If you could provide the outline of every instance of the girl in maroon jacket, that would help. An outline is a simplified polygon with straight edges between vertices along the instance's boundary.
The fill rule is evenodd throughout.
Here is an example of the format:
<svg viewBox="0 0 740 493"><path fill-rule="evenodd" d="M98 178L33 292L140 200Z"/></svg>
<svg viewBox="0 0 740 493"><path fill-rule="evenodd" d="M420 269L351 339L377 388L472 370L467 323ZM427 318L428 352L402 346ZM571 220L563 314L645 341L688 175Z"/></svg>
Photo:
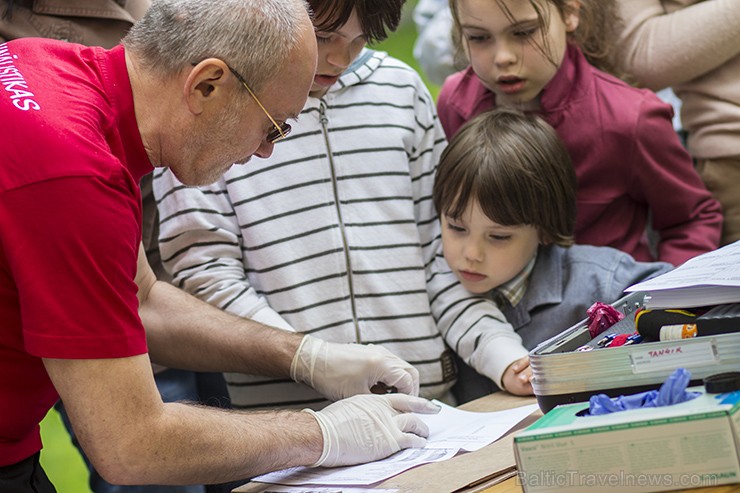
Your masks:
<svg viewBox="0 0 740 493"><path fill-rule="evenodd" d="M575 237L576 243L613 246L643 261L659 259L677 265L694 256L714 249L718 246L722 223L721 207L706 189L694 168L691 158L682 146L671 125L672 109L649 91L634 88L590 64L584 52L603 69L614 69L609 63L610 30L617 18L612 0L456 0L451 4L454 23L453 40L471 64L467 69L449 77L442 88L438 104L439 116L449 139L464 123L483 111L499 106L507 106L538 114L554 127L570 152L577 178L577 215ZM657 240L648 241L649 229L655 230Z"/></svg>

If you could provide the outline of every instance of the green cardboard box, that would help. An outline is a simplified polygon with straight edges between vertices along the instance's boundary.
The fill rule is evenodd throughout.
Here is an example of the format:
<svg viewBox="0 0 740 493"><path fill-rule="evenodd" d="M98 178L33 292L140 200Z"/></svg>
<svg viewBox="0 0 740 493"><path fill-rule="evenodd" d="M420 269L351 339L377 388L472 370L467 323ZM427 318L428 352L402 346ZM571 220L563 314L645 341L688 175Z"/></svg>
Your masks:
<svg viewBox="0 0 740 493"><path fill-rule="evenodd" d="M687 390L702 392L701 396L687 402L671 406L626 411L598 416L582 416L588 409L588 402L557 406L532 425L518 434L514 440L515 455L519 471L519 480L525 493L580 491L653 492L712 486L740 482L740 391L723 394L706 394L703 387L694 387Z"/></svg>

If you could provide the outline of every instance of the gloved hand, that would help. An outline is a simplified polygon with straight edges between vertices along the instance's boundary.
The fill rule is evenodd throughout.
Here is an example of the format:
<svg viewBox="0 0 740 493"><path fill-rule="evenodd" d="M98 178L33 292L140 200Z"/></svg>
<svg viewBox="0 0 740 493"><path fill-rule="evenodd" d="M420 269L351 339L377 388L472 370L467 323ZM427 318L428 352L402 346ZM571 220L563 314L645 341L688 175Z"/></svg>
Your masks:
<svg viewBox="0 0 740 493"><path fill-rule="evenodd" d="M691 375L689 371L683 368L678 368L671 374L661 386L659 390L653 390L632 395L610 398L604 394L592 395L589 402L589 415L599 415L633 409L668 406L691 400L702 394L686 391Z"/></svg>
<svg viewBox="0 0 740 493"><path fill-rule="evenodd" d="M419 388L419 373L413 366L394 355L383 347L372 345L344 344L332 343L306 335L302 340L291 364L290 375L293 380L309 385L329 399L334 401L355 395L371 393L371 388L380 382L389 387L395 387L398 392L418 396Z"/></svg>
<svg viewBox="0 0 740 493"><path fill-rule="evenodd" d="M424 447L429 431L427 425L417 416L409 413L433 414L439 412L440 408L426 399L400 394L386 395L359 395L336 402L317 412L309 409L303 410L310 413L318 420L323 436L323 451L318 461L311 466L334 467L368 462L384 458L402 449L413 447Z"/></svg>

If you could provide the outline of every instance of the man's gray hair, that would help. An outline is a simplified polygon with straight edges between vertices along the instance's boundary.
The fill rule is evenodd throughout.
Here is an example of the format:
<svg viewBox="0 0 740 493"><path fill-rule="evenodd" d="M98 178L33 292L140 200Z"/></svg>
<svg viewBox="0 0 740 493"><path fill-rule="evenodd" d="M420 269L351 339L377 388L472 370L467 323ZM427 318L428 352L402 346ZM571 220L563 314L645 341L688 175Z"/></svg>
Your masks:
<svg viewBox="0 0 740 493"><path fill-rule="evenodd" d="M143 18L133 26L123 41L125 48L135 55L144 68L164 77L173 76L186 67L210 57L220 58L245 77L253 91L259 91L280 69L297 42L301 18L305 16L308 7L304 0L154 0Z"/></svg>

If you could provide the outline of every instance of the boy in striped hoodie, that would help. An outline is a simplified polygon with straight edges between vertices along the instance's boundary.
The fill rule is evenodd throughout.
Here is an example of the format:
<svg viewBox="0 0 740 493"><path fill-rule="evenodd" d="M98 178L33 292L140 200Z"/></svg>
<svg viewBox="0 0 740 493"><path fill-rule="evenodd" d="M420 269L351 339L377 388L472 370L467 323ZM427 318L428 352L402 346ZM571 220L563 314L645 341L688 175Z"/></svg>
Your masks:
<svg viewBox="0 0 740 493"><path fill-rule="evenodd" d="M446 399L457 374L450 347L465 361L513 393L531 393L527 369L517 374L511 364L528 354L520 340L492 301L469 294L443 264L439 224L431 197L435 170L446 141L430 95L416 71L387 54L368 49L365 44L383 39L398 26L404 0L310 0L319 50L318 68L308 100L287 138L273 147L267 139L257 156L264 158L231 169L213 187L185 188L168 172L158 173L153 182L160 212L160 245L163 261L177 285L224 310L274 326L306 333L328 341L381 345L416 367L420 374L420 396ZM227 376L233 406L241 409L278 406L322 407L327 402L311 388L289 381L233 373Z"/></svg>

